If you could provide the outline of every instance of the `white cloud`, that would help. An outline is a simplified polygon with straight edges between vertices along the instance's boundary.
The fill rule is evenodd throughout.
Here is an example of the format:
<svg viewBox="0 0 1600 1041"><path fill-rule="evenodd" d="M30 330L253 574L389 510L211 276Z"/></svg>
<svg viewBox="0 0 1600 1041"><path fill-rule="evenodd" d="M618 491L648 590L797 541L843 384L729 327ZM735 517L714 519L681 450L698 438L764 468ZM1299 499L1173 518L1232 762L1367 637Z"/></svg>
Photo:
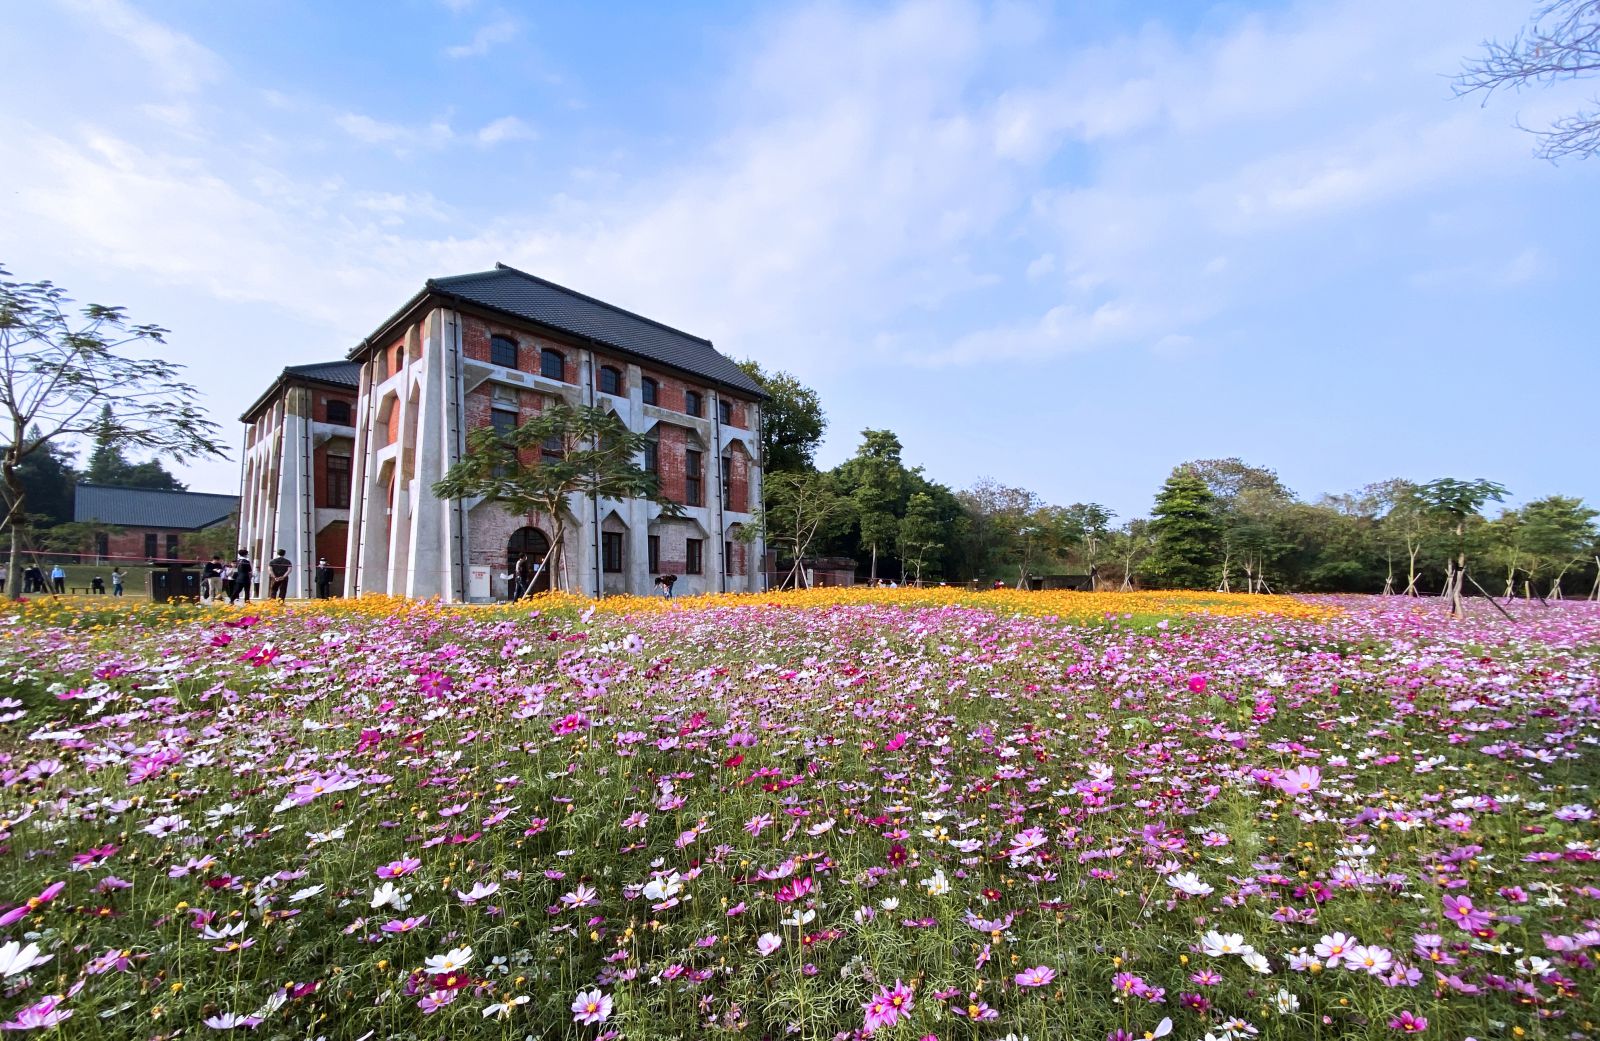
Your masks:
<svg viewBox="0 0 1600 1041"><path fill-rule="evenodd" d="M121 0L62 0L65 6L86 21L121 39L138 55L146 61L157 82L173 93L194 93L220 76L225 66L218 56L187 35L157 23Z"/></svg>
<svg viewBox="0 0 1600 1041"><path fill-rule="evenodd" d="M480 145L491 146L502 142L533 139L537 136L533 129L517 116L505 116L491 122L477 131L475 138Z"/></svg>
<svg viewBox="0 0 1600 1041"><path fill-rule="evenodd" d="M445 49L446 56L455 59L483 56L496 46L514 40L520 32L520 24L515 19L503 16L481 26L476 30L468 43L450 46Z"/></svg>
<svg viewBox="0 0 1600 1041"><path fill-rule="evenodd" d="M335 124L348 135L364 144L391 146L398 152L440 147L454 139L455 134L449 122L439 119L420 127L412 127L384 121L359 113L344 113L335 118Z"/></svg>

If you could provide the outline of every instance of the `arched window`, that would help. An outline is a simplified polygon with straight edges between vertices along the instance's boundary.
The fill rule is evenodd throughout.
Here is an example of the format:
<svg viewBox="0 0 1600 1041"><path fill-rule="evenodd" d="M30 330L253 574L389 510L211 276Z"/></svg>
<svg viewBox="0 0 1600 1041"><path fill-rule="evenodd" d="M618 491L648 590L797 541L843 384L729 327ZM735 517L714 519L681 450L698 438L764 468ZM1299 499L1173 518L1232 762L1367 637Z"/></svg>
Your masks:
<svg viewBox="0 0 1600 1041"><path fill-rule="evenodd" d="M560 381L564 380L565 372L563 355L558 351L545 347L541 351L540 360L540 369L541 375L547 378Z"/></svg>
<svg viewBox="0 0 1600 1041"><path fill-rule="evenodd" d="M644 377L641 381L641 399L644 404L654 405L658 403L659 384L654 378Z"/></svg>
<svg viewBox="0 0 1600 1041"><path fill-rule="evenodd" d="M599 379L599 390L604 393L615 395L623 394L622 385L622 375L619 369L612 366L604 366L600 368Z"/></svg>
<svg viewBox="0 0 1600 1041"><path fill-rule="evenodd" d="M490 345L490 360L492 364L507 368L516 369L518 362L518 343L510 337L502 335L492 335Z"/></svg>

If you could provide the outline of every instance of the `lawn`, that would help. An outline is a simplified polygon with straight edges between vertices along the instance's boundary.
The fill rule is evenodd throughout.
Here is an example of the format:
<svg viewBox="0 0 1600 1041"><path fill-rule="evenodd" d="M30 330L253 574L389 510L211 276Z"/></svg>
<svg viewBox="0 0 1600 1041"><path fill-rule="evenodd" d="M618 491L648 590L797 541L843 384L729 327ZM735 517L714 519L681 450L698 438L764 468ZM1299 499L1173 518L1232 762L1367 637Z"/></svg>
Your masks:
<svg viewBox="0 0 1600 1041"><path fill-rule="evenodd" d="M1567 1038L1592 1036L1600 943L1600 836L1592 780L1600 741L1600 606L1577 603L1451 620L1433 604L1400 599L830 590L767 597L539 602L480 610L372 599L244 610L30 602L0 616L0 1027L51 1027L72 1038L194 1037L238 1029L269 1038L1048 1038Z"/></svg>

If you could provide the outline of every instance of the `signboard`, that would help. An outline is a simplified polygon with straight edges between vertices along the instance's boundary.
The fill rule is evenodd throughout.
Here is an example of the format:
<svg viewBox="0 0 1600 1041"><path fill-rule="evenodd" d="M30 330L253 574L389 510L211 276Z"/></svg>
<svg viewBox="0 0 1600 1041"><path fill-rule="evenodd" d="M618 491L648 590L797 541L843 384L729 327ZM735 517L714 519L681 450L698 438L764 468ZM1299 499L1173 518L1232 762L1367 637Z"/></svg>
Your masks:
<svg viewBox="0 0 1600 1041"><path fill-rule="evenodd" d="M492 598L491 583L491 567L487 565L469 565L469 584L468 597L472 600L487 600Z"/></svg>

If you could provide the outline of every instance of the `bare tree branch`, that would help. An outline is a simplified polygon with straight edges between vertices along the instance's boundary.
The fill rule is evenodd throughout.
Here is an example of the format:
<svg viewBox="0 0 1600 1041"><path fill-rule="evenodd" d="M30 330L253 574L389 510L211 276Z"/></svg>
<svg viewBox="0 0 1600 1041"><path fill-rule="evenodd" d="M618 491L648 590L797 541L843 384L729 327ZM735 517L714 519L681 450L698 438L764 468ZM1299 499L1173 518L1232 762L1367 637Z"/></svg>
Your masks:
<svg viewBox="0 0 1600 1041"><path fill-rule="evenodd" d="M1553 0L1536 10L1532 24L1506 42L1484 41L1484 54L1476 61L1465 63L1453 86L1457 97L1481 92L1484 105L1495 92L1503 88L1516 91L1532 84L1546 84L1574 79L1600 72L1600 0ZM1594 106L1555 120L1547 131L1518 126L1541 139L1535 154L1552 161L1568 157L1586 158L1600 149L1600 98Z"/></svg>

